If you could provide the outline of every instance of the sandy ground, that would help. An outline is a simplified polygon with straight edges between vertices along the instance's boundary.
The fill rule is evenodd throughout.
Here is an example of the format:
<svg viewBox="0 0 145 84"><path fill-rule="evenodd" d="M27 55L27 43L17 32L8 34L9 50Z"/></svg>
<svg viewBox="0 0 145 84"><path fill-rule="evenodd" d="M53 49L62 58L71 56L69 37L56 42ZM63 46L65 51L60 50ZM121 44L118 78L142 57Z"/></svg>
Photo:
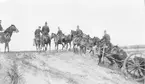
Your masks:
<svg viewBox="0 0 145 84"><path fill-rule="evenodd" d="M34 53L17 53L5 54L1 54L0 59L0 84L10 84L9 81L11 79L7 76L7 72L11 66L12 62L15 61L18 66L18 74L20 74L20 78L19 79L20 83L18 84L139 84L134 81L130 79L127 79L117 71L113 70L103 67L97 65L97 61L92 59L89 55L78 55L71 52L52 53L46 52L48 53L36 53L32 52Z"/></svg>

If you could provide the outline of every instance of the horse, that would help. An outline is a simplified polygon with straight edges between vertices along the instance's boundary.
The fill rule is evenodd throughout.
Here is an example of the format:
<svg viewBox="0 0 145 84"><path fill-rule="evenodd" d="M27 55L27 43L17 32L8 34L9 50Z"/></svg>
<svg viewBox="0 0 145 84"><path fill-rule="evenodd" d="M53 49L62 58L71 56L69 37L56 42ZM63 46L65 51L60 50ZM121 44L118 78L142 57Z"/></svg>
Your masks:
<svg viewBox="0 0 145 84"><path fill-rule="evenodd" d="M84 37L83 37L80 42L80 53L82 53L86 54L87 47L88 43L88 39Z"/></svg>
<svg viewBox="0 0 145 84"><path fill-rule="evenodd" d="M77 32L73 30L71 30L71 34L72 40L77 34Z"/></svg>
<svg viewBox="0 0 145 84"><path fill-rule="evenodd" d="M59 44L63 45L62 46L62 51L64 47L63 38L64 40L64 35L62 39L62 37L60 38L57 34L53 33L51 35L52 40L54 37L55 49L58 51Z"/></svg>
<svg viewBox="0 0 145 84"><path fill-rule="evenodd" d="M72 41L73 47L73 51L75 54L78 50L77 49L77 47L79 47L81 43L82 37L74 37Z"/></svg>
<svg viewBox="0 0 145 84"><path fill-rule="evenodd" d="M45 48L42 50L47 51L47 48L49 44L49 50L51 50L51 41L52 37L48 35L46 36L47 35L42 35L41 38L40 43L42 48Z"/></svg>
<svg viewBox="0 0 145 84"><path fill-rule="evenodd" d="M90 54L92 51L93 56L95 51L94 50L96 49L93 49L99 46L99 44L98 46L100 39L97 37L93 37L95 38L89 38L88 43L88 48L90 49L89 52Z"/></svg>
<svg viewBox="0 0 145 84"><path fill-rule="evenodd" d="M85 55L86 51L86 50L88 42L89 35L84 34L81 36L74 36L73 41L72 39L73 45L73 51L76 52L77 48L75 47L79 47L80 49L80 53L84 53Z"/></svg>
<svg viewBox="0 0 145 84"><path fill-rule="evenodd" d="M69 51L71 48L72 37L69 33L68 35L65 35L63 40L62 38L62 43L63 41L66 46L66 49L68 49L68 43L69 45Z"/></svg>
<svg viewBox="0 0 145 84"><path fill-rule="evenodd" d="M6 48L8 53L9 51L9 42L11 41L11 37L13 33L14 32L18 33L19 31L16 27L16 26L12 24L12 25L7 28L4 32L0 32L0 42L1 44L5 43L5 51L3 52L6 52Z"/></svg>
<svg viewBox="0 0 145 84"><path fill-rule="evenodd" d="M34 46L36 46L36 50L39 51L41 51L42 41L42 37L41 36L39 37L35 37L34 42Z"/></svg>
<svg viewBox="0 0 145 84"><path fill-rule="evenodd" d="M80 46L80 42L82 37L78 37L77 35L77 31L71 30L71 34L73 47L73 51L75 54L77 50L78 52L77 48Z"/></svg>

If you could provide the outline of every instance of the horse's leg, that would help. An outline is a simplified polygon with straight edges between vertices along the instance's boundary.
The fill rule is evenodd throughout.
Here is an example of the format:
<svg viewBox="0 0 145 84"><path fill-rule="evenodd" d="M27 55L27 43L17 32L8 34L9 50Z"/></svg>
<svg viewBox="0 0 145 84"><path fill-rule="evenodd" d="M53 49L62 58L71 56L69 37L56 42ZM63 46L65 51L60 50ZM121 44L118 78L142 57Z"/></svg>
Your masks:
<svg viewBox="0 0 145 84"><path fill-rule="evenodd" d="M66 45L66 49L65 47L66 51L68 48L68 43L64 44Z"/></svg>
<svg viewBox="0 0 145 84"><path fill-rule="evenodd" d="M69 42L70 47L69 50L71 50L71 42Z"/></svg>
<svg viewBox="0 0 145 84"><path fill-rule="evenodd" d="M56 47L57 45L57 52L58 50L59 44L57 42Z"/></svg>
<svg viewBox="0 0 145 84"><path fill-rule="evenodd" d="M7 43L8 53L9 51L9 43Z"/></svg>
<svg viewBox="0 0 145 84"><path fill-rule="evenodd" d="M105 52L105 48L103 48L102 57L101 56L101 61L104 65L104 60Z"/></svg>
<svg viewBox="0 0 145 84"><path fill-rule="evenodd" d="M66 50L68 50L68 42L66 45Z"/></svg>
<svg viewBox="0 0 145 84"><path fill-rule="evenodd" d="M51 41L49 44L49 51L51 51Z"/></svg>
<svg viewBox="0 0 145 84"><path fill-rule="evenodd" d="M57 46L55 42L55 50L57 50Z"/></svg>
<svg viewBox="0 0 145 84"><path fill-rule="evenodd" d="M62 51L64 47L63 43L62 42Z"/></svg>
<svg viewBox="0 0 145 84"><path fill-rule="evenodd" d="M65 43L62 43L62 51L64 49L65 45Z"/></svg>
<svg viewBox="0 0 145 84"><path fill-rule="evenodd" d="M82 46L80 46L80 54L82 54Z"/></svg>
<svg viewBox="0 0 145 84"><path fill-rule="evenodd" d="M5 48L4 52L6 52L6 47L7 47L5 42Z"/></svg>
<svg viewBox="0 0 145 84"><path fill-rule="evenodd" d="M63 45L63 50L65 47L65 42Z"/></svg>
<svg viewBox="0 0 145 84"><path fill-rule="evenodd" d="M73 44L73 51L75 54L75 44Z"/></svg>
<svg viewBox="0 0 145 84"><path fill-rule="evenodd" d="M46 52L47 50L48 44L46 44L45 49Z"/></svg>
<svg viewBox="0 0 145 84"><path fill-rule="evenodd" d="M86 46L84 46L84 54L86 54Z"/></svg>
<svg viewBox="0 0 145 84"><path fill-rule="evenodd" d="M102 55L103 54L99 55L98 56L99 60L98 65L101 63Z"/></svg>

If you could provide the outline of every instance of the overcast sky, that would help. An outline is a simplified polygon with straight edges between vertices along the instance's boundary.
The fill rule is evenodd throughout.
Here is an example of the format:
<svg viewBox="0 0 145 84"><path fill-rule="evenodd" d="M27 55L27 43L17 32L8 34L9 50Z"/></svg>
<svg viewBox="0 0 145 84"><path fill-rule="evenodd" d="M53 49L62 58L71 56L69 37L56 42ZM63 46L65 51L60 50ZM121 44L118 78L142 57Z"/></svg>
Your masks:
<svg viewBox="0 0 145 84"><path fill-rule="evenodd" d="M101 38L103 34L103 30L106 29L108 34L110 34L111 38L111 42L114 44L117 44L121 46L124 45L145 44L145 11L144 0L0 0L0 18L2 21L2 25L5 29L12 24L15 24L18 29L21 32L13 34L12 39L10 43L10 50L27 50L36 49L33 45L34 32L37 27L38 29L38 26L43 26L46 20L47 22L51 32L57 32L57 27L60 26L60 27L64 33L69 34L71 29L75 30L77 25L80 25L80 28L85 32L83 33L89 34L92 36L97 36ZM3 49L4 45L0 43L0 48Z"/></svg>

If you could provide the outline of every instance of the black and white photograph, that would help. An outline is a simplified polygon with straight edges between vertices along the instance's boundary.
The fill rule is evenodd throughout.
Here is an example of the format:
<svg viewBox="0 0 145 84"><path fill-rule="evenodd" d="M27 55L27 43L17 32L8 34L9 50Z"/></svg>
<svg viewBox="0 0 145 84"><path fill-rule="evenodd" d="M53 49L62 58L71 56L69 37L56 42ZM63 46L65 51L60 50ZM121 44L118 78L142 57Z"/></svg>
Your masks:
<svg viewBox="0 0 145 84"><path fill-rule="evenodd" d="M145 0L0 0L0 84L145 84Z"/></svg>

